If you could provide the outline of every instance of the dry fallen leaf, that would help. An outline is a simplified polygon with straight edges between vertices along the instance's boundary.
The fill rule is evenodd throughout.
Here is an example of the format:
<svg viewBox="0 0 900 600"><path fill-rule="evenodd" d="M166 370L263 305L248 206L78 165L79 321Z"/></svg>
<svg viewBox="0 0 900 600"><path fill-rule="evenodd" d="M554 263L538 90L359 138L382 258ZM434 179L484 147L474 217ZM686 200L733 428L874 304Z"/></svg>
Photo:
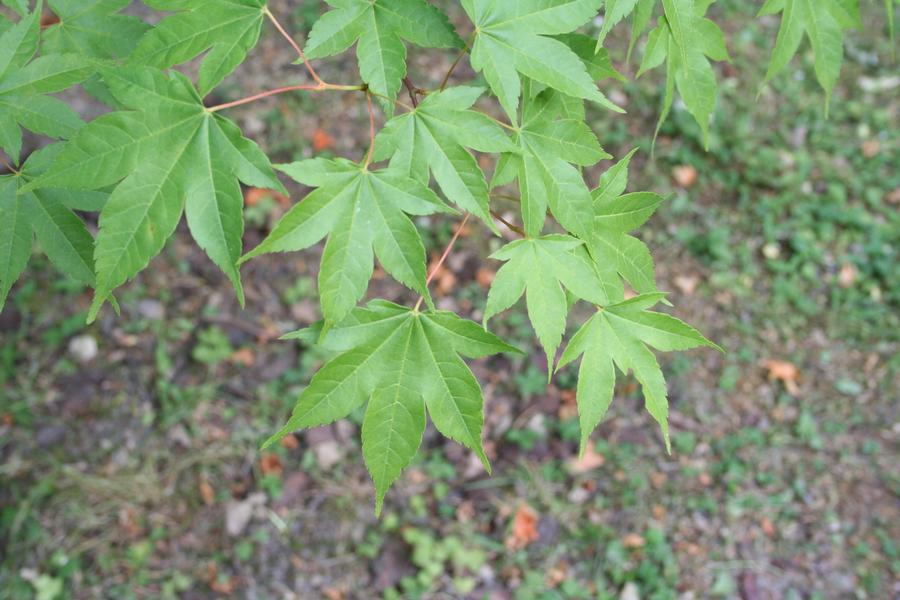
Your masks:
<svg viewBox="0 0 900 600"><path fill-rule="evenodd" d="M200 475L198 482L198 489L201 497L205 505L212 506L215 501L215 493L213 488L206 478L207 477Z"/></svg>
<svg viewBox="0 0 900 600"><path fill-rule="evenodd" d="M799 393L799 387L797 384L799 377L799 370L795 365L789 362L785 361L771 359L764 361L764 365L768 372L768 376L771 381L779 380L783 383L789 394L796 397Z"/></svg>
<svg viewBox="0 0 900 600"><path fill-rule="evenodd" d="M489 288L494 279L495 275L494 271L485 267L482 267L477 270L476 275L476 281L481 287L485 289Z"/></svg>
<svg viewBox="0 0 900 600"><path fill-rule="evenodd" d="M761 521L761 527L764 534L769 538L774 538L776 533L776 529L772 523L767 517L763 517Z"/></svg>
<svg viewBox="0 0 900 600"><path fill-rule="evenodd" d="M287 207L290 203L289 198L283 194L268 189L252 187L248 187L244 193L244 201L246 206L254 206L266 198L271 198L275 200L281 205Z"/></svg>
<svg viewBox="0 0 900 600"><path fill-rule="evenodd" d="M573 474L582 474L593 470L603 466L605 462L605 457L594 449L593 445L588 444L582 456L575 457L567 461L567 470Z"/></svg>
<svg viewBox="0 0 900 600"><path fill-rule="evenodd" d="M287 435L280 440L280 445L285 448L289 450L295 450L300 447L300 443L295 435Z"/></svg>
<svg viewBox="0 0 900 600"><path fill-rule="evenodd" d="M334 139L324 130L320 128L316 128L313 133L312 140L313 149L316 153L333 148L335 144Z"/></svg>
<svg viewBox="0 0 900 600"><path fill-rule="evenodd" d="M679 275L674 278L674 285L686 296L690 296L696 291L697 287L700 282L700 278L695 275Z"/></svg>
<svg viewBox="0 0 900 600"><path fill-rule="evenodd" d="M638 534L631 533L623 537L622 542L623 546L630 549L634 549L643 547L646 543L644 538Z"/></svg>
<svg viewBox="0 0 900 600"><path fill-rule="evenodd" d="M282 476L284 469L279 457L273 453L263 453L260 458L260 469L264 475L272 475L279 478Z"/></svg>
<svg viewBox="0 0 900 600"><path fill-rule="evenodd" d="M673 179L678 186L686 189L692 187L695 183L698 177L698 174L696 168L690 165L680 165L673 168L672 173Z"/></svg>
<svg viewBox="0 0 900 600"><path fill-rule="evenodd" d="M234 352L230 357L230 361L234 364L239 364L248 367L252 367L255 363L255 354L251 348L241 348Z"/></svg>
<svg viewBox="0 0 900 600"><path fill-rule="evenodd" d="M535 510L523 503L517 509L513 517L510 535L505 542L508 549L515 550L522 549L539 539L539 534L537 530L537 526L539 517Z"/></svg>
<svg viewBox="0 0 900 600"><path fill-rule="evenodd" d="M871 139L863 142L861 146L861 150L864 157L869 158L873 158L879 153L880 149L880 142L875 139Z"/></svg>
<svg viewBox="0 0 900 600"><path fill-rule="evenodd" d="M847 263L842 266L838 274L838 282L841 287L848 288L854 284L857 278L858 271L854 265Z"/></svg>

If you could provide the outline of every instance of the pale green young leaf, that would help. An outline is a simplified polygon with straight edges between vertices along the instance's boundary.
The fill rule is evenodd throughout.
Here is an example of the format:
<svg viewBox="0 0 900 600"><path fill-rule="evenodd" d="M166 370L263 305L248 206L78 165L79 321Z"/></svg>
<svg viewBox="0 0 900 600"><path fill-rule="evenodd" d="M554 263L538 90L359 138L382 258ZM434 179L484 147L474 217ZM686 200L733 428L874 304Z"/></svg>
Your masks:
<svg viewBox="0 0 900 600"><path fill-rule="evenodd" d="M782 17L769 65L765 77L764 84L768 82L786 67L797 51L805 34L809 39L814 55L814 63L817 80L826 93L826 112L835 85L839 75L843 58L843 37L842 26L856 26L855 20L837 0L785 0L775 5L762 7L766 14L772 14L781 9Z"/></svg>
<svg viewBox="0 0 900 600"><path fill-rule="evenodd" d="M422 47L445 48L461 47L463 43L446 16L436 8L423 0L329 0L332 10L326 13L314 24L305 47L306 56L311 59L329 56L342 52L357 42L357 57L361 78L377 94L394 99L406 74L406 48L404 40ZM393 113L392 103L384 100L385 111Z"/></svg>
<svg viewBox="0 0 900 600"><path fill-rule="evenodd" d="M243 261L265 253L303 250L328 236L319 273L319 288L324 316L330 322L339 322L345 318L365 293L372 273L375 255L387 272L400 282L424 296L429 297L425 281L425 251L419 235L408 215L421 215L448 210L428 187L396 169L373 171L345 160L328 161L311 161L315 167L325 167L318 175L306 161L280 167L288 175L295 176L302 182L314 182L319 186L284 216L265 240L245 256Z"/></svg>
<svg viewBox="0 0 900 600"><path fill-rule="evenodd" d="M605 304L610 302L589 261L573 251L582 245L581 241L569 236L552 235L539 238L531 238L512 242L495 253L491 258L507 261L497 272L488 295L484 316L484 322L513 305L524 293L529 318L548 358L548 364L552 364L565 329L568 306L564 289L583 299L596 304Z"/></svg>
<svg viewBox="0 0 900 600"><path fill-rule="evenodd" d="M601 49L606 37L613 27L632 13L639 0L606 0L605 5L604 18L596 45L597 52Z"/></svg>
<svg viewBox="0 0 900 600"><path fill-rule="evenodd" d="M366 308L355 308L345 320L325 333L321 343L340 353L315 374L309 386L301 393L289 422L265 443L264 448L294 430L327 424L344 417L368 400L362 431L364 459L376 486L376 513L380 511L385 492L412 458L420 443L427 413L438 430L476 453L489 470L489 465L482 446L483 399L480 387L469 369L458 355L483 356L515 349L476 325L448 312L417 312L383 301L371 301ZM323 336L320 324L306 334L293 336L302 339Z"/></svg>
<svg viewBox="0 0 900 600"><path fill-rule="evenodd" d="M628 180L628 166L635 151L632 151L602 175L598 188L593 191L593 229L587 243L590 254L602 270L603 280L608 281L613 268L639 293L647 293L656 291L653 260L649 250L643 242L627 234L647 221L662 202L662 197L651 193L624 194ZM612 289L619 289L615 283L608 282ZM611 298L615 301L621 298Z"/></svg>
<svg viewBox="0 0 900 600"><path fill-rule="evenodd" d="M606 413L613 397L615 374L613 363L624 373L631 370L641 385L647 410L660 425L667 448L669 448L667 388L659 364L647 345L663 351L684 350L704 346L722 350L692 327L668 315L645 310L662 300L662 294L646 294L605 308L588 320L571 340L557 365L558 370L583 355L576 398L580 417L582 438L581 447L583 452L590 434Z"/></svg>
<svg viewBox="0 0 900 600"><path fill-rule="evenodd" d="M165 18L143 36L129 57L131 63L163 68L188 62L202 53L206 52L199 69L198 88L202 96L206 95L239 65L257 42L265 15L266 0L198 0L186 1L147 0L146 4L161 10L175 10L180 11Z"/></svg>
<svg viewBox="0 0 900 600"><path fill-rule="evenodd" d="M457 87L428 95L416 109L390 120L375 139L375 160L391 159L391 167L427 182L429 171L446 197L463 209L476 215L491 227L495 227L489 212L488 187L480 167L468 148L484 152L518 151L516 146L497 123L486 116L469 109L484 90L474 87Z"/></svg>
<svg viewBox="0 0 900 600"><path fill-rule="evenodd" d="M569 231L581 237L587 237L591 234L593 214L590 193L577 166L589 166L609 156L601 147L595 135L583 121L568 118L564 113L565 105L558 100L565 97L552 90L545 90L532 98L528 81L523 106L522 123L518 127L514 138L519 150L518 155L507 155L502 166L510 174L494 180L496 184L505 180L518 179L523 221L526 233L531 236L539 236L544 225L548 206L556 219Z"/></svg>
<svg viewBox="0 0 900 600"><path fill-rule="evenodd" d="M709 142L709 124L716 106L717 84L715 74L708 60L729 60L723 34L714 22L704 17L705 12L711 2L696 3L692 0L663 0L665 17L649 35L647 50L637 76L662 64L666 63L666 81L662 108L657 127L657 131L667 116L672 105L674 90L678 90L686 107L701 128L706 146Z"/></svg>
<svg viewBox="0 0 900 600"><path fill-rule="evenodd" d="M478 31L471 52L471 64L475 70L483 73L492 90L511 119L516 119L521 89L520 74L572 96L591 100L618 112L623 111L607 99L597 88L582 61L566 44L549 36L572 32L595 16L602 0L550 0L539 2L504 2L496 0L474 0L462 4Z"/></svg>

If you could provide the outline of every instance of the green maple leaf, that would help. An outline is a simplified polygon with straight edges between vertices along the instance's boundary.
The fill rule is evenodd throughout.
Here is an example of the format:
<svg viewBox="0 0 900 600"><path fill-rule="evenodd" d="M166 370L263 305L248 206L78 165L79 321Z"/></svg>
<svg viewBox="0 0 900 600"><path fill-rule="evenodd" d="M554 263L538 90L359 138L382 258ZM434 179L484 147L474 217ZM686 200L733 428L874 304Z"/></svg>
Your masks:
<svg viewBox="0 0 900 600"><path fill-rule="evenodd" d="M366 307L354 309L342 323L329 330L322 341L325 347L340 353L320 369L298 399L289 422L264 444L265 448L294 430L325 425L345 417L368 400L362 428L363 456L376 487L376 513L380 513L385 493L416 453L424 431L426 411L438 431L475 452L489 471L490 467L482 446L483 398L479 384L459 355L478 359L497 353L518 351L481 327L452 313L440 311L423 313L377 299ZM323 338L320 325L285 337L310 340Z"/></svg>
<svg viewBox="0 0 900 600"><path fill-rule="evenodd" d="M503 0L462 0L461 4L476 27L476 36L471 51L471 65L477 71L483 73L490 87L511 119L516 117L521 89L520 74L572 96L590 100L617 111L624 112L608 100L597 88L582 60L564 42L548 36L570 33L596 16L602 0L529 0L518 2Z"/></svg>
<svg viewBox="0 0 900 600"><path fill-rule="evenodd" d="M623 194L628 182L628 165L635 151L633 151L602 175L598 188L592 192L593 199L594 229L586 242L610 301L615 302L624 299L624 289L616 273L623 277L637 293L656 292L653 261L649 250L643 242L627 233L643 224L655 211L663 200L659 195L645 192Z"/></svg>
<svg viewBox="0 0 900 600"><path fill-rule="evenodd" d="M47 173L27 185L25 190L47 187L64 187L74 189L101 189L117 183L100 215L100 228L95 248L96 290L89 316L91 321L114 289L143 269L162 248L185 212L192 236L232 282L242 304L243 294L237 263L240 256L243 227L243 199L238 181L260 187L282 189L266 157L254 143L242 137L239 128L220 115L207 111L190 81L178 72L167 75L153 68L134 67L126 69L104 71L104 80L119 103L132 109L105 114L86 125L68 142Z"/></svg>
<svg viewBox="0 0 900 600"><path fill-rule="evenodd" d="M105 201L107 194L100 192L82 192L63 189L44 188L18 194L20 188L43 173L62 149L61 144L54 144L31 154L17 174L0 177L0 310L2 310L7 294L26 266L32 251L32 243L35 236L51 262L60 272L85 285L94 285L93 258L93 238L82 221L72 210L97 210Z"/></svg>
<svg viewBox="0 0 900 600"><path fill-rule="evenodd" d="M9 7L15 11L21 16L24 17L28 12L28 0L0 0L0 4L2 4Z"/></svg>
<svg viewBox="0 0 900 600"><path fill-rule="evenodd" d="M394 99L406 74L406 48L404 40L422 47L447 48L461 47L463 43L443 13L423 0L326 0L334 8L317 20L310 32L304 51L309 60L342 53L355 43L360 74L363 80L373 92ZM392 104L385 102L385 110L393 113Z"/></svg>
<svg viewBox="0 0 900 600"><path fill-rule="evenodd" d="M342 159L331 160L315 159L277 167L297 181L317 188L285 214L266 239L241 260L246 260L264 253L298 251L312 246L328 235L319 272L319 290L324 317L331 323L339 322L346 317L365 293L373 271L374 255L378 258L384 269L400 282L430 300L425 280L426 261L425 250L418 232L408 215L424 215L439 212L451 212L427 186L396 169L370 171L365 166Z"/></svg>
<svg viewBox="0 0 900 600"><path fill-rule="evenodd" d="M586 254L578 251L583 244L581 240L566 235L548 235L540 238L528 238L512 242L491 255L493 259L507 261L497 272L490 288L484 315L485 324L493 316L509 308L525 294L529 318L547 356L548 365L552 365L565 330L569 305L564 289L568 290L577 297L598 304L606 303L607 298L596 272Z"/></svg>
<svg viewBox="0 0 900 600"><path fill-rule="evenodd" d="M462 86L430 94L414 110L390 119L376 138L374 158L380 161L391 157L391 166L427 182L430 172L447 198L465 210L479 217L493 229L494 225L489 212L488 187L482 170L467 148L483 152L519 151L499 125L485 115L469 109L483 93L483 88Z"/></svg>
<svg viewBox="0 0 900 600"><path fill-rule="evenodd" d="M662 351L685 350L701 346L723 350L702 336L696 329L669 315L647 310L665 298L663 293L641 295L617 304L602 308L582 326L568 344L557 366L557 371L583 354L576 395L581 429L581 452L585 449L589 436L603 418L613 399L616 366L624 374L631 370L642 387L646 409L659 424L668 450L671 453L668 425L668 409L667 388L663 374L655 357L648 345Z"/></svg>
<svg viewBox="0 0 900 600"><path fill-rule="evenodd" d="M859 27L858 3L854 7L848 7L846 2L835 0L768 0L760 11L760 15L782 13L782 18L769 66L767 70L764 83L769 81L786 67L796 53L805 34L809 39L814 53L814 66L817 79L826 94L826 113L833 90L840 73L843 56L843 28Z"/></svg>
<svg viewBox="0 0 900 600"><path fill-rule="evenodd" d="M665 15L649 35L646 52L637 77L665 62L667 72L663 104L656 131L666 119L673 103L674 91L678 90L685 105L700 127L703 133L705 146L709 141L709 124L716 105L717 85L715 74L708 60L730 61L723 33L715 23L704 16L711 1L697 2L693 0L663 0Z"/></svg>
<svg viewBox="0 0 900 600"><path fill-rule="evenodd" d="M601 49L606 37L613 27L631 14L635 9L639 0L606 0L605 4L604 17L603 23L600 30L596 46L597 50Z"/></svg>
<svg viewBox="0 0 900 600"><path fill-rule="evenodd" d="M202 53L208 51L202 61L198 76L198 88L201 95L206 95L239 65L258 41L262 25L267 9L265 0L144 0L145 4L157 10L180 11L175 14L165 18L143 36L129 58L130 63L165 68L190 61Z"/></svg>
<svg viewBox="0 0 900 600"><path fill-rule="evenodd" d="M578 167L590 166L605 158L612 158L601 147L596 136L579 115L580 100L572 103L571 98L547 89L531 98L531 81L526 81L521 123L517 127L514 139L518 146L519 154L506 154L502 158L492 185L508 182L513 177L518 179L521 202L521 210L526 233L530 236L539 236L545 222L548 205L555 218L568 230L585 239L591 234L593 211L591 194Z"/></svg>
<svg viewBox="0 0 900 600"><path fill-rule="evenodd" d="M103 59L124 58L132 51L141 37L151 26L134 16L119 14L119 11L131 4L130 0L48 0L49 6L60 21L48 27L42 33L42 48L45 53L76 53L82 56Z"/></svg>
<svg viewBox="0 0 900 600"><path fill-rule="evenodd" d="M39 38L40 4L38 8L0 36L0 147L17 162L21 151L22 135L20 127L52 137L66 138L74 134L83 124L77 113L59 99L46 95L61 91L85 79L92 71L85 59L73 54L46 54L32 60L38 46Z"/></svg>

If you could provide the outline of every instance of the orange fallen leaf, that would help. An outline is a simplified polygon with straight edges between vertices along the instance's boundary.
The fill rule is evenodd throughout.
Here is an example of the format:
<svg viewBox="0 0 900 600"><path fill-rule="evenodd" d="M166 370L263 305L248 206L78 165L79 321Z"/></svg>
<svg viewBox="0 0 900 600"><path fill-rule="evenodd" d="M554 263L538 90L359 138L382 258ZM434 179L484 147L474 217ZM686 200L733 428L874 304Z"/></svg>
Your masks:
<svg viewBox="0 0 900 600"><path fill-rule="evenodd" d="M776 534L776 529L772 523L767 517L763 517L761 521L761 527L764 534L769 538L774 538Z"/></svg>
<svg viewBox="0 0 900 600"><path fill-rule="evenodd" d="M880 142L876 139L870 139L872 140L867 140L862 143L861 148L862 154L867 158L872 158L876 156L879 152L881 147Z"/></svg>
<svg viewBox="0 0 900 600"><path fill-rule="evenodd" d="M288 197L281 193L268 189L253 187L248 187L244 193L244 201L246 206L253 206L261 202L266 198L271 198L275 200L281 205L287 207L290 202Z"/></svg>
<svg viewBox="0 0 900 600"><path fill-rule="evenodd" d="M300 444L296 436L294 435L287 435L280 440L280 445L285 448L289 450L295 450L299 448Z"/></svg>
<svg viewBox="0 0 900 600"><path fill-rule="evenodd" d="M313 150L316 152L321 152L333 148L335 145L335 141L330 134L321 128L316 128L313 133L312 140Z"/></svg>
<svg viewBox="0 0 900 600"><path fill-rule="evenodd" d="M476 275L476 281L481 287L486 289L489 288L495 277L495 272L487 267L482 267L477 270Z"/></svg>
<svg viewBox="0 0 900 600"><path fill-rule="evenodd" d="M852 286L856 281L858 272L854 265L847 263L842 266L838 274L838 282L841 287L848 288Z"/></svg>
<svg viewBox="0 0 900 600"><path fill-rule="evenodd" d="M575 474L582 474L598 468L604 465L605 461L605 457L601 454L596 452L593 446L588 444L582 456L571 458L567 463L567 468L570 473Z"/></svg>
<svg viewBox="0 0 900 600"><path fill-rule="evenodd" d="M796 397L799 393L799 387L797 384L799 377L799 369L792 363L785 361L772 359L764 361L764 365L768 372L769 381L782 381L789 394Z"/></svg>
<svg viewBox="0 0 900 600"><path fill-rule="evenodd" d="M215 492L212 486L205 477L201 475L198 482L198 489L201 497L205 505L212 506L215 501Z"/></svg>
<svg viewBox="0 0 900 600"><path fill-rule="evenodd" d="M672 173L673 179L678 186L686 189L692 187L695 183L698 177L698 174L696 168L690 165L680 165L673 168Z"/></svg>
<svg viewBox="0 0 900 600"><path fill-rule="evenodd" d="M525 503L519 505L513 517L510 535L506 541L506 547L512 550L516 550L524 548L540 538L537 528L539 517L536 511Z"/></svg>
<svg viewBox="0 0 900 600"><path fill-rule="evenodd" d="M283 473L283 466L278 456L273 453L264 453L260 458L260 469L264 475L272 475L280 478Z"/></svg>
<svg viewBox="0 0 900 600"><path fill-rule="evenodd" d="M646 543L645 539L638 534L632 533L624 536L622 540L622 543L625 548L631 549L635 549L643 547Z"/></svg>
<svg viewBox="0 0 900 600"><path fill-rule="evenodd" d="M255 363L255 353L249 348L241 348L231 354L230 361L235 364L240 364L246 367L252 367Z"/></svg>

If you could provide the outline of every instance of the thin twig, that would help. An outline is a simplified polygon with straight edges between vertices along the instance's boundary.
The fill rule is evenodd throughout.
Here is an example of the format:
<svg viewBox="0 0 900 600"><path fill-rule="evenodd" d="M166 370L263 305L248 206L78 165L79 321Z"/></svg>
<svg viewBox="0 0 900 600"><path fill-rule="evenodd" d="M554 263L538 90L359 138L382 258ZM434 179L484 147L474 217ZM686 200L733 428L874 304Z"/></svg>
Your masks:
<svg viewBox="0 0 900 600"><path fill-rule="evenodd" d="M499 221L512 231L524 237L528 234L520 227L510 222L503 217L497 212L492 209L491 208L490 213L493 217Z"/></svg>
<svg viewBox="0 0 900 600"><path fill-rule="evenodd" d="M426 288L429 286L448 257L461 234L471 215L470 213L466 213L463 219L457 227L455 232L440 258L427 277L426 282ZM425 297L421 296L415 306L414 311L418 311Z"/></svg>
<svg viewBox="0 0 900 600"><path fill-rule="evenodd" d="M287 86L270 90L227 103L216 105L207 109L210 112L216 112L224 109L242 105L261 99L275 95L293 91L309 91L314 92L332 90L359 91L365 88L361 85L336 85L324 83L318 84L306 84Z"/></svg>
<svg viewBox="0 0 900 600"><path fill-rule="evenodd" d="M417 107L418 103L417 94L419 90L412 82L408 76L403 78L403 82L406 88L411 101L413 107Z"/></svg>
<svg viewBox="0 0 900 600"><path fill-rule="evenodd" d="M273 14L269 10L267 6L263 11L279 32L289 43L297 53L299 57L303 62L310 75L314 81L321 85L325 85L325 83L318 75L307 58L301 47L296 43L292 37L283 27Z"/></svg>
<svg viewBox="0 0 900 600"><path fill-rule="evenodd" d="M448 83L451 76L462 59L469 50L469 44L466 44L466 47L463 48L457 56L444 77L439 88L439 90L443 91Z"/></svg>
<svg viewBox="0 0 900 600"><path fill-rule="evenodd" d="M372 99L372 95L368 90L366 93L367 105L369 117L369 125L370 143L364 165L365 168L370 164L373 154L375 142L375 137L376 133L375 128L375 117Z"/></svg>

